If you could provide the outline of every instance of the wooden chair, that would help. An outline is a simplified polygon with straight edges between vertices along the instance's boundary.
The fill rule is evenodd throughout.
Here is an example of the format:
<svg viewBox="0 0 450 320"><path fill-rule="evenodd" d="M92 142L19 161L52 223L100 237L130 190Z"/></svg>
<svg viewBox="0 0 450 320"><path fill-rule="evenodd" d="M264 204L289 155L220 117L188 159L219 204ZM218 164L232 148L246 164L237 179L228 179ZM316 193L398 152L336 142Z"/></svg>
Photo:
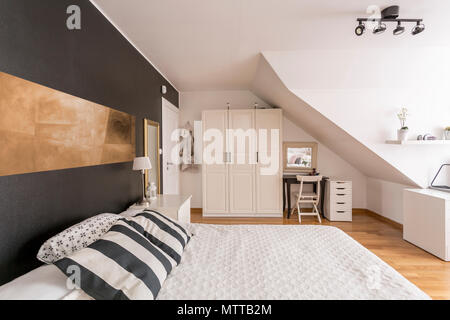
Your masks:
<svg viewBox="0 0 450 320"><path fill-rule="evenodd" d="M301 215L316 215L321 224L321 219L320 214L318 209L318 205L320 201L321 189L320 187L322 179L322 176L305 176L297 175L297 180L300 181L300 187L299 192L297 196L297 200L296 205L298 211L299 223L301 223ZM303 188L305 182L309 183L316 184L316 192L310 193L305 193ZM301 212L300 204L312 204L313 208L313 212ZM293 214L296 209L294 205L291 215Z"/></svg>

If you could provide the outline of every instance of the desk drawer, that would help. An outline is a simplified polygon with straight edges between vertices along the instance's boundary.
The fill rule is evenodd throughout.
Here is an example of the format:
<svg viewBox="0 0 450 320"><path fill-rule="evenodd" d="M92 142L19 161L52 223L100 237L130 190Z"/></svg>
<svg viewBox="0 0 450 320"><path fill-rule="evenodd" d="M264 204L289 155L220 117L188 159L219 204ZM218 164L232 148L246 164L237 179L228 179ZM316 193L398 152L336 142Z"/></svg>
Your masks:
<svg viewBox="0 0 450 320"><path fill-rule="evenodd" d="M351 211L352 209L352 203L350 202L334 202L336 203L332 203L331 209L334 211Z"/></svg>
<svg viewBox="0 0 450 320"><path fill-rule="evenodd" d="M331 189L342 188L348 189L352 189L352 182L346 181L331 181L330 183Z"/></svg>
<svg viewBox="0 0 450 320"><path fill-rule="evenodd" d="M351 196L352 194L352 189L331 189L330 191L330 195L333 196Z"/></svg>
<svg viewBox="0 0 450 320"><path fill-rule="evenodd" d="M349 210L334 210L330 212L330 221L352 221L352 211L351 209Z"/></svg>
<svg viewBox="0 0 450 320"><path fill-rule="evenodd" d="M351 205L352 201L352 197L351 193L349 194L341 193L337 193L339 194L331 194L330 197L330 203L333 204L339 202L350 203Z"/></svg>

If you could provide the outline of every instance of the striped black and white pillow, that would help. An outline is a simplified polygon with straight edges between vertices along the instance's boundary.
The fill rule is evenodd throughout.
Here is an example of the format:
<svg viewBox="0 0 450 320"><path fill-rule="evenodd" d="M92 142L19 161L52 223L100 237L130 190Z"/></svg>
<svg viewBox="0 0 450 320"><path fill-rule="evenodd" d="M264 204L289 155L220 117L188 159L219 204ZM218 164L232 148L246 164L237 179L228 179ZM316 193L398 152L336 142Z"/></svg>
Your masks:
<svg viewBox="0 0 450 320"><path fill-rule="evenodd" d="M70 256L55 262L56 266L75 282L82 290L94 299L110 300L121 299L155 299L163 283L174 266L180 262L184 248L191 238L191 234L178 224L158 213L149 211L141 213L132 218L121 219L115 224L110 229L103 237L86 248L79 251Z"/></svg>
<svg viewBox="0 0 450 320"><path fill-rule="evenodd" d="M179 265L184 248L189 241L192 235L189 231L168 217L162 214L152 210L145 210L145 211L134 216L132 222L125 218L122 221L132 226L141 232L144 230L144 234L150 242L157 246L172 258Z"/></svg>

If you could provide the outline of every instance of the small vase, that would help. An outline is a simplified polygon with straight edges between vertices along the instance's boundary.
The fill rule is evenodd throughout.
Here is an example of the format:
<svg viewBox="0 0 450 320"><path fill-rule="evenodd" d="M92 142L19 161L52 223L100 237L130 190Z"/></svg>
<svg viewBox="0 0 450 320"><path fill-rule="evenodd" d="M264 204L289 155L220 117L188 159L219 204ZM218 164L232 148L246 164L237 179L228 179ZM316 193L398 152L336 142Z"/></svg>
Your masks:
<svg viewBox="0 0 450 320"><path fill-rule="evenodd" d="M397 132L398 137L398 141L406 141L408 137L408 132L410 131L406 129L399 129Z"/></svg>

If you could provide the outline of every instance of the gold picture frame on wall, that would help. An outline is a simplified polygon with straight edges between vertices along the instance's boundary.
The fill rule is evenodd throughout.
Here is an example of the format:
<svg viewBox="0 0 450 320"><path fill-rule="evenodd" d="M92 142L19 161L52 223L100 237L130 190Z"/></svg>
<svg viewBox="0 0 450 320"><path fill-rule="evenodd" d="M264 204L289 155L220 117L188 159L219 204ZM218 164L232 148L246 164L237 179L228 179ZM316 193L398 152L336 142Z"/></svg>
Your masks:
<svg viewBox="0 0 450 320"><path fill-rule="evenodd" d="M144 119L144 156L149 157L152 167L150 171L146 169L145 176L145 183L146 189L152 180L156 182L157 188L157 193L160 194L160 151L160 124L157 122L148 119Z"/></svg>
<svg viewBox="0 0 450 320"><path fill-rule="evenodd" d="M283 150L284 172L290 172L294 173L299 172L313 172L314 169L317 169L317 154L318 144L315 142L283 142Z"/></svg>

